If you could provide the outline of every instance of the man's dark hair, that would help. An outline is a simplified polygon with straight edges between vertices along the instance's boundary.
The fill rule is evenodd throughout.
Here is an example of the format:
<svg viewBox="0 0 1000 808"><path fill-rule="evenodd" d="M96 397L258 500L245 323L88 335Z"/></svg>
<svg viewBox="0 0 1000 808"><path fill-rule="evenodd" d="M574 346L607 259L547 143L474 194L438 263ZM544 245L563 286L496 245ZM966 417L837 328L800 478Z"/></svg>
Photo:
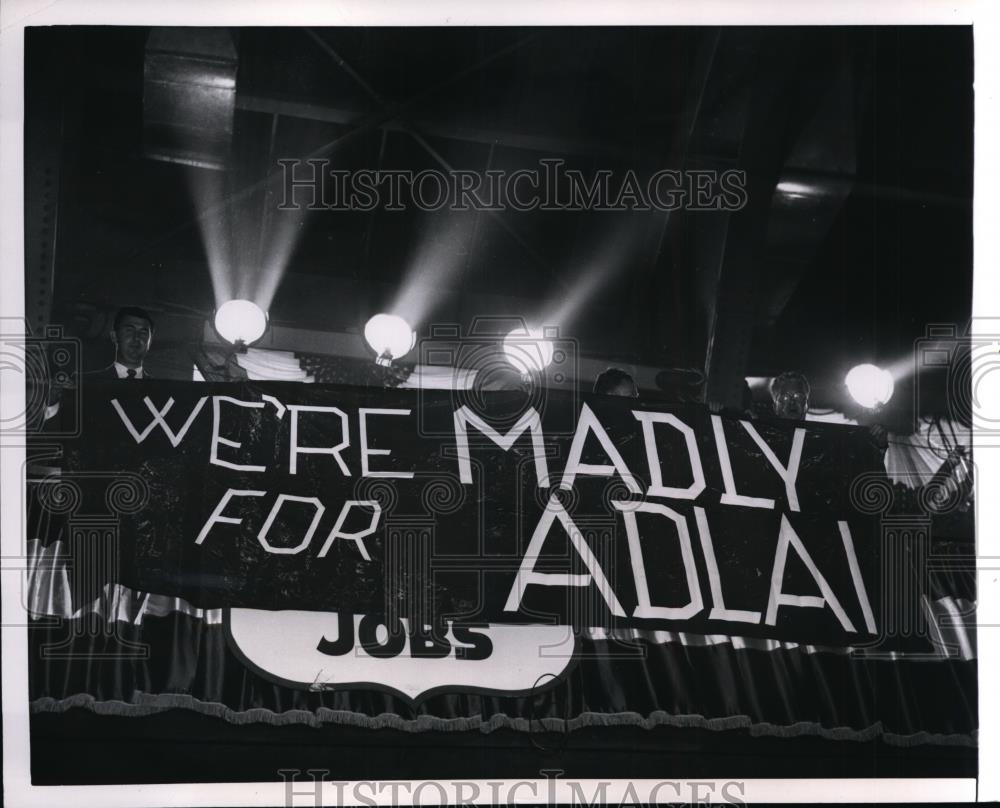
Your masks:
<svg viewBox="0 0 1000 808"><path fill-rule="evenodd" d="M769 388L772 398L774 397L776 389L794 383L804 388L806 394L809 395L811 391L810 384L804 374L796 371L785 371L772 379Z"/></svg>
<svg viewBox="0 0 1000 808"><path fill-rule="evenodd" d="M593 389L594 393L607 395L620 384L626 383L636 387L633 377L625 371L619 368L612 367L605 370L597 377Z"/></svg>
<svg viewBox="0 0 1000 808"><path fill-rule="evenodd" d="M146 320L148 323L151 332L155 330L154 323L148 312L141 308L132 306L127 306L119 309L114 317L113 326L113 330L117 331L123 319L129 316Z"/></svg>

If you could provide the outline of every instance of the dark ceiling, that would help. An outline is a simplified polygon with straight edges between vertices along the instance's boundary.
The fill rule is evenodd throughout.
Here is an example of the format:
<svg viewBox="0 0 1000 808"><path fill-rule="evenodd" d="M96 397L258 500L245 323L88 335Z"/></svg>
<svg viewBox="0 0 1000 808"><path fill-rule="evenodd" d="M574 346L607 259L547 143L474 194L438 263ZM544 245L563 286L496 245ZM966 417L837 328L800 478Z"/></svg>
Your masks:
<svg viewBox="0 0 1000 808"><path fill-rule="evenodd" d="M619 29L242 29L232 31L239 62L231 164L222 181L238 201L227 207L242 266L257 263L283 220L260 181L283 158L303 157L334 141L328 157L340 168L513 170L555 157L582 171L672 168L746 168L751 177L759 243L742 247L719 212L535 212L506 214L318 211L288 224L298 237L270 311L273 322L340 331L356 328L391 298L425 256L452 270L435 281L440 300L429 321L468 324L477 314L533 314L577 289L597 254L618 253L611 276L563 327L589 356L658 366L703 367L714 316L746 322L746 375L768 375L789 367L801 368L822 384L856 361L894 362L907 354L928 323L965 323L970 315L973 73L971 28ZM141 303L170 315L214 309L206 249L192 193L192 176L213 173L144 157L143 78L148 28L30 28L26 52L27 118L61 128L60 184L53 319L71 324L83 308ZM717 293L733 250L745 249L753 266L752 293L726 303Z"/></svg>

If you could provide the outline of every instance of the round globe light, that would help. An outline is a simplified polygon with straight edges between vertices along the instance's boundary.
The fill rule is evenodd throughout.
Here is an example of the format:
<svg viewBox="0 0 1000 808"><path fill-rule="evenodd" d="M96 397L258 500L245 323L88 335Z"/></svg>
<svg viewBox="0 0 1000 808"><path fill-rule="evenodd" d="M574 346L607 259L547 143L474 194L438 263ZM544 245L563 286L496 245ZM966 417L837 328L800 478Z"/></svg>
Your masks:
<svg viewBox="0 0 1000 808"><path fill-rule="evenodd" d="M894 381L890 372L871 364L861 364L851 369L846 376L845 381L848 391L854 400L863 407L870 409L876 409L891 400L894 388Z"/></svg>
<svg viewBox="0 0 1000 808"><path fill-rule="evenodd" d="M416 334L407 321L398 315L381 313L371 317L365 325L364 334L365 340L377 355L376 362L383 365L390 365L393 359L398 359L404 356L414 347L416 340Z"/></svg>
<svg viewBox="0 0 1000 808"><path fill-rule="evenodd" d="M253 302L243 299L235 299L226 302L217 309L214 321L216 331L227 341L234 344L248 345L259 339L265 332L267 325L267 314Z"/></svg>
<svg viewBox="0 0 1000 808"><path fill-rule="evenodd" d="M540 372L552 362L554 354L554 346L552 342L545 338L541 329L527 329L523 327L519 327L508 333L503 342L503 349L510 364L523 374L529 374L533 372Z"/></svg>

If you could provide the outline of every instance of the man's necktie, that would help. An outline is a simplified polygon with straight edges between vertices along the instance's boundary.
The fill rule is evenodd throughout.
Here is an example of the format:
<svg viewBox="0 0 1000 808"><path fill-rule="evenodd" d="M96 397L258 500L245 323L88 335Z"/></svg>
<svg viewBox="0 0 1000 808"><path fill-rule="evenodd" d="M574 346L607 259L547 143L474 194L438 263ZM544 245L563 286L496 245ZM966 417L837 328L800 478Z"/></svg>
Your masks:
<svg viewBox="0 0 1000 808"><path fill-rule="evenodd" d="M134 369L128 369L127 372L127 378L132 379L136 378L136 370Z"/></svg>

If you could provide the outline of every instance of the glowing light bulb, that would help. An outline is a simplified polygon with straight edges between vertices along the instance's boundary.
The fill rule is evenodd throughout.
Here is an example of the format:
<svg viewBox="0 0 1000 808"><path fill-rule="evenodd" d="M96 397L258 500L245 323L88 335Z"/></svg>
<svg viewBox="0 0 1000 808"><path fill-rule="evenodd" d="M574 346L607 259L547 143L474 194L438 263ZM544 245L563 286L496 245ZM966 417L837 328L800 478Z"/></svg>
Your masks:
<svg viewBox="0 0 1000 808"><path fill-rule="evenodd" d="M226 302L217 309L214 322L216 331L226 340L230 343L248 345L259 339L265 332L267 325L267 315L261 308L251 301L240 299L235 299Z"/></svg>
<svg viewBox="0 0 1000 808"><path fill-rule="evenodd" d="M528 374L541 371L552 362L554 354L554 347L552 342L545 338L541 329L527 329L522 326L513 330L504 338L503 349L509 362L519 371L523 374Z"/></svg>
<svg viewBox="0 0 1000 808"><path fill-rule="evenodd" d="M365 339L369 345L376 353L376 362L381 365L388 366L394 359L398 359L404 356L414 347L416 340L416 334L406 320L397 315L381 313L371 317L365 325L364 334Z"/></svg>
<svg viewBox="0 0 1000 808"><path fill-rule="evenodd" d="M848 391L854 400L863 407L870 409L875 409L885 404L891 399L894 388L894 381L890 372L871 364L861 364L851 369L846 376L845 381Z"/></svg>

